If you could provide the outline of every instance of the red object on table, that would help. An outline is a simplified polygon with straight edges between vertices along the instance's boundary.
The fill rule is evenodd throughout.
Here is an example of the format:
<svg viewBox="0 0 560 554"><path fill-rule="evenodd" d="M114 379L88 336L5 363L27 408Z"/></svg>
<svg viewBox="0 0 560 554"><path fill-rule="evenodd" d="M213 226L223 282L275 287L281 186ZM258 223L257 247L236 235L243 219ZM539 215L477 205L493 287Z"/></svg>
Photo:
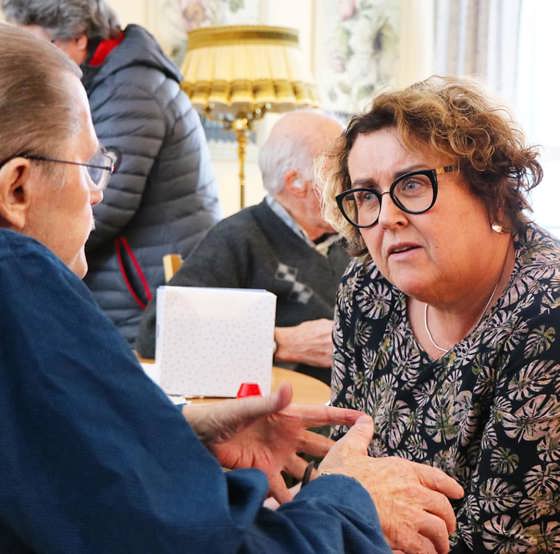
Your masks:
<svg viewBox="0 0 560 554"><path fill-rule="evenodd" d="M236 396L240 398L251 396L262 396L262 394L259 385L256 383L247 383L243 382L240 386Z"/></svg>

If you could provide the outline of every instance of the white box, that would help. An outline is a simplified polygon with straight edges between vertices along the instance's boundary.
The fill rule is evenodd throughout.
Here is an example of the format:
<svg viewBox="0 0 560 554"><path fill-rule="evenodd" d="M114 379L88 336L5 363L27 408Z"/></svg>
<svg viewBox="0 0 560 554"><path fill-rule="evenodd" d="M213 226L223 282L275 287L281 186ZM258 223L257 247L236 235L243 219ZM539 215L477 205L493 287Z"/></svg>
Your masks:
<svg viewBox="0 0 560 554"><path fill-rule="evenodd" d="M258 383L263 394L269 394L271 387L276 295L263 290L164 286L157 289L156 363L159 367L161 388L168 394L179 394L190 397L204 396L235 397L241 382Z"/></svg>

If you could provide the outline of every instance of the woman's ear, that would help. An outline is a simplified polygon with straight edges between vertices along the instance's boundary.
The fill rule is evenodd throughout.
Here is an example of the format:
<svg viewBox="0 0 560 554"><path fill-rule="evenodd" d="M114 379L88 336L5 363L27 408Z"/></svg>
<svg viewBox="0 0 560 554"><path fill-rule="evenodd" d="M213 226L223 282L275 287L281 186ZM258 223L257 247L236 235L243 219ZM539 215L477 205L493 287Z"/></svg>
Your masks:
<svg viewBox="0 0 560 554"><path fill-rule="evenodd" d="M29 160L21 157L17 157L10 160L0 167L0 220L2 225L20 231L24 228L27 222L30 200L30 191L31 185L30 181L31 169L31 164Z"/></svg>

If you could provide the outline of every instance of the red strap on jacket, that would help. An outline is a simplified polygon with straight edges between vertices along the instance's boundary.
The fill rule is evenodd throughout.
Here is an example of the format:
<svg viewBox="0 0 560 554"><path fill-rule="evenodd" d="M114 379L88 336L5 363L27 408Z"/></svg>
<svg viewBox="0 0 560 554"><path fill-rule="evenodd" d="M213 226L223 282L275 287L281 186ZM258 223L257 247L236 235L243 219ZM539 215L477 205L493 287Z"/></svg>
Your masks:
<svg viewBox="0 0 560 554"><path fill-rule="evenodd" d="M153 297L149 284L138 261L125 237L117 237L114 242L118 265L122 277L129 292L141 309L144 310ZM130 260L142 285L146 300L145 301L139 297L131 283L124 266L122 255L122 247L126 252L127 256Z"/></svg>

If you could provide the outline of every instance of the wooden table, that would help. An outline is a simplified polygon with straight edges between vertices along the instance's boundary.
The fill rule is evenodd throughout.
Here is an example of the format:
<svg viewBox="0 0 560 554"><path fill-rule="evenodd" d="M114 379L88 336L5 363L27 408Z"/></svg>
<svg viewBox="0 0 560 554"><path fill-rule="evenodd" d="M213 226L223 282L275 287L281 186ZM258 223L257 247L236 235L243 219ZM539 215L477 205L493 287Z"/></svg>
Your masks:
<svg viewBox="0 0 560 554"><path fill-rule="evenodd" d="M293 390L293 402L300 404L326 404L330 399L330 389L325 383L307 375L292 370L276 367L272 367L272 391L275 391L281 383L286 382L291 383ZM326 368L325 371L330 371Z"/></svg>
<svg viewBox="0 0 560 554"><path fill-rule="evenodd" d="M293 402L300 404L324 404L328 402L330 398L330 389L326 384L319 380L304 374L295 371L274 366L272 369L272 386L271 386L273 393L283 382L287 382L292 385L293 393ZM205 397L203 398L188 398L192 403L203 403L214 402L224 400L224 398ZM154 359L138 358L142 364L154 364Z"/></svg>

